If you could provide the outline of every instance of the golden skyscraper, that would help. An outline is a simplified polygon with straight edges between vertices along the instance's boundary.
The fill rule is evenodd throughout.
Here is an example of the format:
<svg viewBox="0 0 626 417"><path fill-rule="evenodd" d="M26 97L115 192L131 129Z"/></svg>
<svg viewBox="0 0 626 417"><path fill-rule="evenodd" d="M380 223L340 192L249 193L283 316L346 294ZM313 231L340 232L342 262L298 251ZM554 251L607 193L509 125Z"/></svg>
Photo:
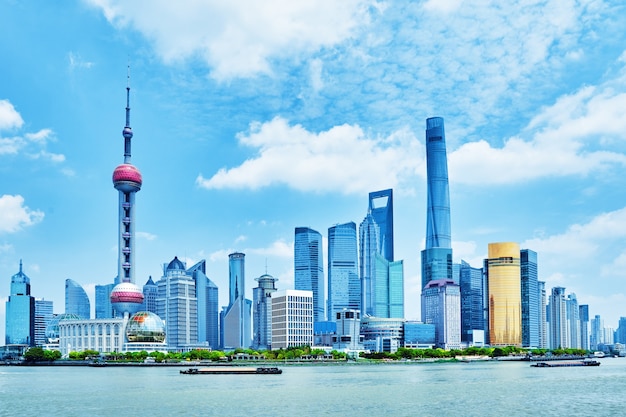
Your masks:
<svg viewBox="0 0 626 417"><path fill-rule="evenodd" d="M489 310L489 343L493 346L521 346L522 342L521 333L521 280L520 257L520 247L518 243L508 242L488 244L488 261L487 259Z"/></svg>

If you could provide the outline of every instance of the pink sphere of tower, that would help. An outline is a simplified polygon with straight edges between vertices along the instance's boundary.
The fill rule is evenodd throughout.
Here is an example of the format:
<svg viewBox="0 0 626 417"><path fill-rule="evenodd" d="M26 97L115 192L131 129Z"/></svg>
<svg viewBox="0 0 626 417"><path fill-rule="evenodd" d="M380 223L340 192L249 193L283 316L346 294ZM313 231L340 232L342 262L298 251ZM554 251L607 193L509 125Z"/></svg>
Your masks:
<svg viewBox="0 0 626 417"><path fill-rule="evenodd" d="M115 168L112 178L114 186L117 190L124 192L136 192L141 189L142 181L142 177L140 171L134 166L130 164L121 164Z"/></svg>
<svg viewBox="0 0 626 417"><path fill-rule="evenodd" d="M110 297L111 303L115 310L121 314L128 313L131 315L137 312L141 309L144 298L142 291L137 285L129 282L124 282L117 285L112 289Z"/></svg>

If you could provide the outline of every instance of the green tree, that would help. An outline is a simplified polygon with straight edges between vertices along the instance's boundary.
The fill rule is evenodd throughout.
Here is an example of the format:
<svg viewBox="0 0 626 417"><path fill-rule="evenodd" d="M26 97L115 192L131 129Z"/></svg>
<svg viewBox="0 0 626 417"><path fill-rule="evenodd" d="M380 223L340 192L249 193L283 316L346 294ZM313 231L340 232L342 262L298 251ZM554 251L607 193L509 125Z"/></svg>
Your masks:
<svg viewBox="0 0 626 417"><path fill-rule="evenodd" d="M45 354L44 350L40 347L33 347L29 349L24 353L24 357L27 362L38 362L47 360L45 356Z"/></svg>

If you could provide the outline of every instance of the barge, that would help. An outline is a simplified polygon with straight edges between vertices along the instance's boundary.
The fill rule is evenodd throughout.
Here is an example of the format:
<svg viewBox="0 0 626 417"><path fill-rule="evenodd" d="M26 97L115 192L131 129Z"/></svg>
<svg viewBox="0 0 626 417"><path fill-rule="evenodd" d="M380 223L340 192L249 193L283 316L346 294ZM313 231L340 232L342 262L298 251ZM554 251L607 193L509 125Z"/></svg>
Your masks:
<svg viewBox="0 0 626 417"><path fill-rule="evenodd" d="M584 360L582 361L570 361L564 362L566 361L546 362L539 362L531 365L531 367L545 368L550 367L568 367L591 366L599 366L601 362L593 360Z"/></svg>
<svg viewBox="0 0 626 417"><path fill-rule="evenodd" d="M255 368L249 367L216 366L215 366L214 367L196 368L189 368L185 370L180 370L180 374L199 375L208 375L231 374L281 374L282 370L275 367L259 367Z"/></svg>

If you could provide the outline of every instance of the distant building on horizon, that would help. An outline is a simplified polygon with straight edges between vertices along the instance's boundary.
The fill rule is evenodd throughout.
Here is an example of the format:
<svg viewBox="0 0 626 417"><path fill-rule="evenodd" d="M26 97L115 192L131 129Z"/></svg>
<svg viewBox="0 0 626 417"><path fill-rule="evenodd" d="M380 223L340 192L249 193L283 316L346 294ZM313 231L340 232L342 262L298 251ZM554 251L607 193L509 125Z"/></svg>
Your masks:
<svg viewBox="0 0 626 417"><path fill-rule="evenodd" d="M81 285L72 279L66 279L65 284L65 314L73 314L77 315L82 319L86 320L90 319L90 303L88 295Z"/></svg>
<svg viewBox="0 0 626 417"><path fill-rule="evenodd" d="M579 305L580 334L581 345L581 349L589 350L589 305ZM626 343L625 339L622 343ZM620 321L621 324L621 318Z"/></svg>
<svg viewBox="0 0 626 417"><path fill-rule="evenodd" d="M22 262L20 259L19 271L11 277L10 294L6 303L5 318L6 322L5 333L5 345L14 345L33 346L35 341L35 328L34 324L35 316L35 299L31 295L30 278L23 271Z"/></svg>
<svg viewBox="0 0 626 417"><path fill-rule="evenodd" d="M295 227L294 250L294 289L299 290L312 291L313 295L314 322L322 322L326 320L325 311L325 288L323 263L323 246L321 234L317 231L307 227Z"/></svg>
<svg viewBox="0 0 626 417"><path fill-rule="evenodd" d="M348 223L340 224L333 226L328 229L328 296L327 307L328 321L333 321L337 312L340 312L345 309L350 310L360 310L361 294L361 286L358 274L357 263L357 248L356 225L353 221Z"/></svg>

